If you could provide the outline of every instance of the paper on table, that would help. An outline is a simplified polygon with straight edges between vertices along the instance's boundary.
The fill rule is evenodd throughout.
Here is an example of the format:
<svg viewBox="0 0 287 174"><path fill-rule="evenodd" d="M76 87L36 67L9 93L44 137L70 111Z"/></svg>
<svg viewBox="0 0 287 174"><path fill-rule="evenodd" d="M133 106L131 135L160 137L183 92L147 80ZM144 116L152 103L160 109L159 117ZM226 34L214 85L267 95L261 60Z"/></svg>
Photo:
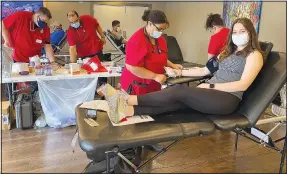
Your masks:
<svg viewBox="0 0 287 174"><path fill-rule="evenodd" d="M92 101L86 102L81 105L80 108L92 109L106 111L106 113L109 109L109 107L107 101L103 100L94 100Z"/></svg>
<svg viewBox="0 0 287 174"><path fill-rule="evenodd" d="M113 126L121 126L133 124L147 122L153 121L155 120L151 117L147 115L143 115L139 116L135 116L127 118L127 121L126 121L116 124L112 122L111 122Z"/></svg>

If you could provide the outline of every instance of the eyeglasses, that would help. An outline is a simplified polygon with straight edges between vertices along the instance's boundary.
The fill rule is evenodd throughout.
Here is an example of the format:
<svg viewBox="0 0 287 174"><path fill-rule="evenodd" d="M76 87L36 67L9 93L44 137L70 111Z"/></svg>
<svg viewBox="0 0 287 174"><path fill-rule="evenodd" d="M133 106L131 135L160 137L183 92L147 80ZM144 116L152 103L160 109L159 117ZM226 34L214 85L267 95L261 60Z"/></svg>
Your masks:
<svg viewBox="0 0 287 174"><path fill-rule="evenodd" d="M69 13L68 18L70 17L73 17L77 15L75 14L70 14Z"/></svg>
<svg viewBox="0 0 287 174"><path fill-rule="evenodd" d="M155 26L157 30L157 31L161 32L165 30L166 29L159 28L153 23L152 22L153 26Z"/></svg>
<svg viewBox="0 0 287 174"><path fill-rule="evenodd" d="M80 21L78 19L72 22L69 22L72 24Z"/></svg>

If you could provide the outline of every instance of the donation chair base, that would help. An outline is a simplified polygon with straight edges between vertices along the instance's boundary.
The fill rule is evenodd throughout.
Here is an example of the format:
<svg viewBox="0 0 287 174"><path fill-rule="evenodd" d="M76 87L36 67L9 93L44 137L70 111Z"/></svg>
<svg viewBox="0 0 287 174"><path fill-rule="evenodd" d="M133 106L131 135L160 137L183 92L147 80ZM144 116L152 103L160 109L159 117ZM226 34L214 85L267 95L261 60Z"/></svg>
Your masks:
<svg viewBox="0 0 287 174"><path fill-rule="evenodd" d="M239 136L241 136L250 140L260 145L265 148L274 150L280 154L281 154L281 159L280 163L279 172L280 174L284 171L283 170L284 161L286 153L286 145L287 137L285 133L285 136L276 140L272 140L270 136L271 132L272 132L281 125L286 125L286 120L283 120L283 118L278 119L277 117L270 119L266 119L260 120L258 121L258 125L263 124L270 123L274 122L274 119L277 123L276 126L273 128L267 133L260 129L255 126L251 126L249 122L245 117L237 115L232 115L234 116L229 116L228 118L224 117L210 116L208 118L213 121L217 129L224 131L231 131L235 133L236 134L235 139L235 143L234 150L236 153L238 145L238 140ZM283 141L284 139L284 144L282 149L276 146L276 143ZM279 119L280 121L278 122Z"/></svg>
<svg viewBox="0 0 287 174"><path fill-rule="evenodd" d="M234 150L237 151L238 141L238 139L239 135L252 141L266 148L274 150L280 154L281 156L280 166L279 169L279 173L282 174L285 160L286 152L286 146L287 137L285 133L285 136L274 141L272 139L268 134L261 130L255 127L252 128L242 129L238 128L233 130L236 134L235 142L235 146ZM284 140L283 148L281 149L276 146L276 143L283 141ZM263 137L257 136L261 134L254 134L254 132L250 130L253 130L251 129L262 132L263 135L264 133ZM286 125L286 122L285 123Z"/></svg>
<svg viewBox="0 0 287 174"><path fill-rule="evenodd" d="M145 166L150 162L157 158L164 153L170 148L180 141L181 140L176 140L166 147L163 147L159 152L149 159L140 165L139 164L135 164L130 160L128 159L120 152L118 147L116 147L111 151L107 151L105 152L106 156L106 159L102 161L97 163L93 161L89 163L85 169L84 169L83 173L93 173L97 172L104 173L113 173L117 171L116 166L119 162L120 159L124 161L127 165L128 164L133 173L139 173L141 168Z"/></svg>

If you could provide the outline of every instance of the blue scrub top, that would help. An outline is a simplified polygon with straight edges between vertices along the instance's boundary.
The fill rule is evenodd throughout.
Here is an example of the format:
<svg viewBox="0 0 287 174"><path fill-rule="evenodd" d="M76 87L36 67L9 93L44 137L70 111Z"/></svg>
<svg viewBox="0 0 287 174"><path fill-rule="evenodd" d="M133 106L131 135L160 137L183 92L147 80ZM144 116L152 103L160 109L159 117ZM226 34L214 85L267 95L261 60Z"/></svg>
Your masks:
<svg viewBox="0 0 287 174"><path fill-rule="evenodd" d="M51 44L53 44L52 47L54 51L55 47L54 45L57 45L58 47L59 42L63 39L65 35L65 31L63 30L57 30L52 33L51 34ZM45 51L43 47L42 50L42 54L45 54Z"/></svg>

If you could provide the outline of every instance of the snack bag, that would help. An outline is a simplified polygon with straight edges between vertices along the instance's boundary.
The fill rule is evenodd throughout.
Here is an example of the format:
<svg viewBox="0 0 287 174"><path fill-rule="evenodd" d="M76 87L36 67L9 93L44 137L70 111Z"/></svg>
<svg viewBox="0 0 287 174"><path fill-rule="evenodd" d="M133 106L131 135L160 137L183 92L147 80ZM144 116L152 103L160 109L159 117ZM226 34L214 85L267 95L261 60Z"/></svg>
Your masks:
<svg viewBox="0 0 287 174"><path fill-rule="evenodd" d="M96 57L90 58L86 63L85 61L82 67L82 69L85 69L88 73L99 72L108 72L106 68L102 65L98 57L99 56L94 56Z"/></svg>

